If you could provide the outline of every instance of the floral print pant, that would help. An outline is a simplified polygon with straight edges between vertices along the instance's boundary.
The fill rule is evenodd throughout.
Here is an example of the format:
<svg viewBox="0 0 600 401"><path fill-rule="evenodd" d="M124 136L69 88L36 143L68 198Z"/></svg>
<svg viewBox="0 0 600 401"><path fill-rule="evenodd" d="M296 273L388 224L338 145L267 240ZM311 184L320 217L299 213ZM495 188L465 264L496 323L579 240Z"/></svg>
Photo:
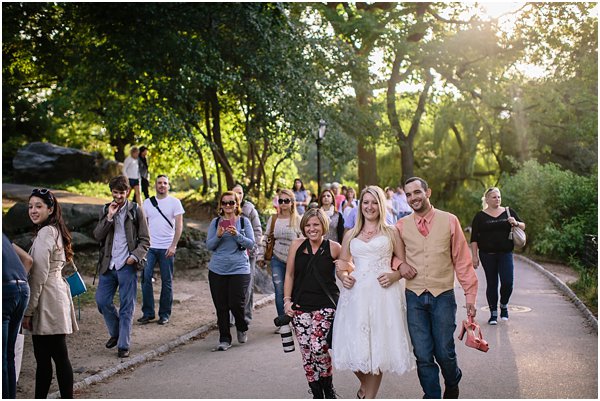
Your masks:
<svg viewBox="0 0 600 401"><path fill-rule="evenodd" d="M326 308L315 311L309 312L296 311L292 321L303 362L305 372L308 382L318 381L320 377L327 377L332 375L332 363L329 348L326 342L327 335L333 323L335 311L333 308Z"/></svg>

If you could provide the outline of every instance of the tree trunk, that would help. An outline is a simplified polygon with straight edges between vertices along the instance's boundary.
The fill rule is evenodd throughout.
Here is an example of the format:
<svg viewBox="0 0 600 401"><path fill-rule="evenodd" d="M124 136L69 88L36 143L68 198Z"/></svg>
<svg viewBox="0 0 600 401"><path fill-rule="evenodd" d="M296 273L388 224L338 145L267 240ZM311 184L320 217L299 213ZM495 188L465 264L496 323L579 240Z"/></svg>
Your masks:
<svg viewBox="0 0 600 401"><path fill-rule="evenodd" d="M365 187L369 185L378 185L376 150L374 146L369 146L362 130L368 128L364 127L358 127L353 133L357 140L358 174L359 193ZM359 109L366 110L369 106L369 101L373 95L369 87L364 87L364 84L359 83L354 85L357 95L357 102ZM376 124L373 120L371 123ZM357 79L356 75L354 79Z"/></svg>
<svg viewBox="0 0 600 401"><path fill-rule="evenodd" d="M227 188L232 188L234 184L233 170L229 162L224 149L220 127L220 109L221 109L216 89L212 88L208 92L211 107L212 127L212 136L215 159L222 167L226 182Z"/></svg>

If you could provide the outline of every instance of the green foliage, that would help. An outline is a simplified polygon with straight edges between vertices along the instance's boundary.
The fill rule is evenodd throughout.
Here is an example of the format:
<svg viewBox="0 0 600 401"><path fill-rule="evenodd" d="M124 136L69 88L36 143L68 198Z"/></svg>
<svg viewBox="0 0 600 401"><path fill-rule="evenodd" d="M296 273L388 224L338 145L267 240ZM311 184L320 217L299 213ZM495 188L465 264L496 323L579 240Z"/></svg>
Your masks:
<svg viewBox="0 0 600 401"><path fill-rule="evenodd" d="M590 309L596 316L598 312L598 267L596 266L590 269L583 267L581 263L575 258L570 258L569 265L575 268L579 275L579 279L574 283L570 284L571 288L577 295Z"/></svg>
<svg viewBox="0 0 600 401"><path fill-rule="evenodd" d="M580 256L583 249L585 233L597 235L598 203L597 174L587 177L577 175L550 163L542 165L534 161L528 161L521 168L518 173L505 179L501 187L504 204L515 208L527 226L528 241L533 250L543 255L555 257L565 260L572 256Z"/></svg>

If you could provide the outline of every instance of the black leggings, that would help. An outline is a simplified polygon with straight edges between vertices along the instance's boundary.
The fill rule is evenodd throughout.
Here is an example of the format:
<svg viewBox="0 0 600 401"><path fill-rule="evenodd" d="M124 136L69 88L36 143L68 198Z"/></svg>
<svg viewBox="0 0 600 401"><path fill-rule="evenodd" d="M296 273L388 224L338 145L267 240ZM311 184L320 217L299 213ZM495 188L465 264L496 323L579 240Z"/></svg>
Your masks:
<svg viewBox="0 0 600 401"><path fill-rule="evenodd" d="M53 372L52 359L56 365L57 379L62 400L63 399L73 399L73 372L71 364L69 360L65 334L57 335L32 335L34 353L37 364L36 372L35 395L35 399L43 399L47 398L52 380Z"/></svg>

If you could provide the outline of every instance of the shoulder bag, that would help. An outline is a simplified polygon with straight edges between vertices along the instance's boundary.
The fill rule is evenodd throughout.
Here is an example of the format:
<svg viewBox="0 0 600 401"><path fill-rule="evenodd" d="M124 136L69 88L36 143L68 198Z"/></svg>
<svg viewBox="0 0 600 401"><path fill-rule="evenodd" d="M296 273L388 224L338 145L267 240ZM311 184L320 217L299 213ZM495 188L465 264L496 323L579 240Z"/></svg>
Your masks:
<svg viewBox="0 0 600 401"><path fill-rule="evenodd" d="M509 234L509 240L512 240L514 244L515 248L520 249L524 247L526 243L526 235L524 231L524 230L517 226L513 226ZM511 217L509 209L509 207L506 207L507 214L509 218Z"/></svg>
<svg viewBox="0 0 600 401"><path fill-rule="evenodd" d="M274 232L275 223L277 219L277 215L276 214L272 216L269 232L268 230L268 232L266 242L267 240L264 256L264 260L268 260L269 261L272 259L274 246L275 241Z"/></svg>
<svg viewBox="0 0 600 401"><path fill-rule="evenodd" d="M74 261L70 261L74 269L73 273L65 278L70 287L71 297L78 296L88 291L84 281L78 271Z"/></svg>
<svg viewBox="0 0 600 401"><path fill-rule="evenodd" d="M171 228L174 228L173 225L169 219L167 218L159 207L158 204L158 202L155 196L153 196L149 198L151 203L157 210L162 216L164 218Z"/></svg>

